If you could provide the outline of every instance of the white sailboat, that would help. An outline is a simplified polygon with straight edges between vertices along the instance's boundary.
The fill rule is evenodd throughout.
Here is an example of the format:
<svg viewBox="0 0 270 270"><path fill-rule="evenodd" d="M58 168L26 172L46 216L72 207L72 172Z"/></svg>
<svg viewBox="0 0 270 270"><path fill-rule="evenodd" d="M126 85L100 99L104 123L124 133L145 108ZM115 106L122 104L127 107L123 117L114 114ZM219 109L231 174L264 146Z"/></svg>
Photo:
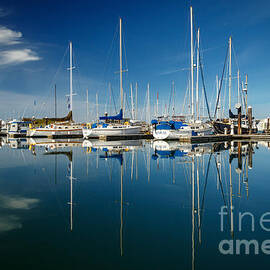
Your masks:
<svg viewBox="0 0 270 270"><path fill-rule="evenodd" d="M8 136L15 137L25 137L29 129L29 126L30 122L19 120L13 119L15 120L9 121L6 125L6 132Z"/></svg>
<svg viewBox="0 0 270 270"><path fill-rule="evenodd" d="M195 119L194 100L194 70L193 33L193 14L192 7L190 7L190 14L191 36L190 68L191 72L191 102L192 116L190 120L186 122L173 120L171 121L164 121L152 120L153 130L153 135L155 139L162 140L170 140L179 139L183 137L200 136L209 135L213 133L213 130L210 124L202 122L199 118L199 114L198 110L199 98L198 78L199 70L199 35L200 33L198 28L197 41L198 44L197 49L197 70L196 93L196 107L197 119Z"/></svg>
<svg viewBox="0 0 270 270"><path fill-rule="evenodd" d="M135 135L141 133L141 126L137 125L133 125L131 122L127 121L123 118L123 84L122 75L123 71L122 66L122 20L120 17L120 33L119 35L120 43L120 88L121 106L120 113L115 116L109 116L105 115L105 116L99 118L100 122L89 125L83 129L83 137L87 139L89 138L93 138L101 136L118 136Z"/></svg>
<svg viewBox="0 0 270 270"><path fill-rule="evenodd" d="M69 43L70 55L70 65L69 69L70 77L70 92L69 96L70 102L69 114L72 121L68 120L63 122L59 122L47 125L44 127L35 127L31 126L28 131L28 136L31 137L77 137L82 136L82 126L74 123L72 120L73 98L74 93L73 92L73 82L72 71L74 68L72 62L72 42Z"/></svg>

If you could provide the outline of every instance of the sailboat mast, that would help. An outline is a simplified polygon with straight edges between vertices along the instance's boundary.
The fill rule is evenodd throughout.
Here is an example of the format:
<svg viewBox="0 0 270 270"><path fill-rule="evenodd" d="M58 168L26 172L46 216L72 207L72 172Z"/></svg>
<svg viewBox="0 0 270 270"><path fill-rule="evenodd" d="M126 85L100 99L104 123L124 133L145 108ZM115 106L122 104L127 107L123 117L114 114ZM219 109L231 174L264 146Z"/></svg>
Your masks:
<svg viewBox="0 0 270 270"><path fill-rule="evenodd" d="M218 119L220 117L219 112L219 108L220 110L219 105L219 99L218 95L219 91L219 82L218 75L216 75L216 84L217 98L217 103L218 101L217 108L217 117Z"/></svg>
<svg viewBox="0 0 270 270"><path fill-rule="evenodd" d="M174 114L172 114L174 118L175 114L175 84L173 80L172 82L172 88L173 94L172 92L173 96L173 103L172 101L173 105L173 111L172 109L173 113Z"/></svg>
<svg viewBox="0 0 270 270"><path fill-rule="evenodd" d="M193 58L193 14L192 5L190 8L190 18L191 34L191 66L191 100L192 116L193 121L194 119L194 80L193 75L194 75L193 71L194 67Z"/></svg>
<svg viewBox="0 0 270 270"><path fill-rule="evenodd" d="M87 106L86 115L86 121L88 121L89 113L89 107L88 94L88 89L86 89L86 96L87 100L86 101Z"/></svg>
<svg viewBox="0 0 270 270"><path fill-rule="evenodd" d="M133 94L133 90L132 83L130 84L131 98L131 118L134 119L134 107Z"/></svg>
<svg viewBox="0 0 270 270"><path fill-rule="evenodd" d="M69 176L70 180L70 202L68 203L70 206L70 231L74 230L73 229L73 169L72 158L71 156L70 165L70 178Z"/></svg>
<svg viewBox="0 0 270 270"><path fill-rule="evenodd" d="M135 92L136 98L136 107L135 118L138 119L138 84L136 81L135 89L136 87L135 91L136 89L136 94Z"/></svg>
<svg viewBox="0 0 270 270"><path fill-rule="evenodd" d="M70 228L72 232L73 229L73 165L71 160L70 176L70 203L71 207L70 208Z"/></svg>
<svg viewBox="0 0 270 270"><path fill-rule="evenodd" d="M240 104L240 73L239 68L237 74L238 88L238 104Z"/></svg>
<svg viewBox="0 0 270 270"><path fill-rule="evenodd" d="M231 66L232 62L231 61L232 55L231 51L232 47L232 39L230 35L229 42L229 110L231 110L231 91L232 75Z"/></svg>
<svg viewBox="0 0 270 270"><path fill-rule="evenodd" d="M231 162L229 162L230 176L230 215L231 221L230 225L231 229L231 235L233 238L233 230L234 232L233 226L234 228L233 221L233 209L232 194L233 190L232 189L232 177Z"/></svg>
<svg viewBox="0 0 270 270"><path fill-rule="evenodd" d="M156 115L158 118L159 110L159 92L157 92L157 107L156 112L157 110Z"/></svg>
<svg viewBox="0 0 270 270"><path fill-rule="evenodd" d="M151 115L150 110L150 85L148 82L147 87L147 121L149 124L151 120L150 117L151 119L150 113Z"/></svg>
<svg viewBox="0 0 270 270"><path fill-rule="evenodd" d="M119 33L120 33L119 36L120 48L119 46L120 50L119 52L120 60L120 90L121 104L121 108L123 111L123 89L122 74L123 70L122 72L122 20L120 17L120 21L119 28L120 26Z"/></svg>
<svg viewBox="0 0 270 270"><path fill-rule="evenodd" d="M199 54L200 38L200 28L198 28L197 37L197 55L196 72L197 73L196 80L196 112L197 120L199 120Z"/></svg>
<svg viewBox="0 0 270 270"><path fill-rule="evenodd" d="M120 213L120 255L123 256L123 160L121 163L121 199L120 204L121 202Z"/></svg>
<svg viewBox="0 0 270 270"><path fill-rule="evenodd" d="M70 111L72 111L73 107L73 81L72 81L73 79L72 74L73 76L72 71L73 68L72 63L72 42L70 42L70 68L69 67L70 73Z"/></svg>
<svg viewBox="0 0 270 270"><path fill-rule="evenodd" d="M54 92L55 106L55 118L57 118L57 101L56 88L56 83L55 85Z"/></svg>
<svg viewBox="0 0 270 270"><path fill-rule="evenodd" d="M248 112L247 101L247 97L248 83L248 76L246 73L246 80L245 84L246 94L245 101L246 105L245 103L246 109L246 117L248 115L247 110Z"/></svg>
<svg viewBox="0 0 270 270"><path fill-rule="evenodd" d="M194 236L195 222L194 218L195 212L195 179L194 162L194 155L192 158L192 168L191 172L192 178L192 269L194 269L195 251L195 240Z"/></svg>
<svg viewBox="0 0 270 270"><path fill-rule="evenodd" d="M98 105L98 93L96 93L96 112L97 122L99 118Z"/></svg>

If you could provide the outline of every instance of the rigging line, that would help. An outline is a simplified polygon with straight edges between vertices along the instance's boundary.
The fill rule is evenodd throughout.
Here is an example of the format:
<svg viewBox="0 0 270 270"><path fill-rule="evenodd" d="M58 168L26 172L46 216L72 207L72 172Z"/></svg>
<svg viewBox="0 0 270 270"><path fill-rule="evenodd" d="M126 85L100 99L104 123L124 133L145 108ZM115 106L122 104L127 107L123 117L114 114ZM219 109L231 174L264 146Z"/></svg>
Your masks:
<svg viewBox="0 0 270 270"><path fill-rule="evenodd" d="M168 116L169 114L171 104L172 94L173 88L172 90L172 86L171 84L171 89L169 98L169 102L167 112L168 110Z"/></svg>
<svg viewBox="0 0 270 270"><path fill-rule="evenodd" d="M242 185L244 178L244 173L245 169L243 169L242 174L242 176L240 176L241 183L240 184L239 198L238 201L238 211L240 210L241 204L241 200L242 196L241 198L242 189ZM247 156L245 156L243 164L243 168L246 168L247 158Z"/></svg>
<svg viewBox="0 0 270 270"><path fill-rule="evenodd" d="M201 54L199 50L199 65L201 73L201 77L203 85L204 95L207 108L208 114L210 121L212 121L211 115L210 113L208 101L205 87L205 83L204 79L203 70L201 62Z"/></svg>
<svg viewBox="0 0 270 270"><path fill-rule="evenodd" d="M44 98L44 102L42 102L42 106L46 105L47 102L52 98L51 95L51 89L52 89L57 76L59 72L62 65L63 65L64 59L66 55L69 48L69 46L67 46L65 51L60 62L52 80L51 81L49 85L49 88L50 90L46 97ZM42 115L40 114L36 115L39 117L39 115ZM45 113L45 109L44 107L44 111Z"/></svg>
<svg viewBox="0 0 270 270"><path fill-rule="evenodd" d="M127 109L127 111L131 114L131 110L129 102L129 99L126 97L128 96L126 92L127 91L124 91L126 95L125 102L127 106L128 111Z"/></svg>
<svg viewBox="0 0 270 270"><path fill-rule="evenodd" d="M211 152L210 156L209 156L207 168L205 179L205 182L203 194L201 205L202 206L200 212L201 210L201 223L202 225L202 221L203 215L202 214L204 209L204 205L205 199L206 189L208 181L209 167L210 169L210 163L213 153Z"/></svg>
<svg viewBox="0 0 270 270"><path fill-rule="evenodd" d="M225 104L227 96L227 91L224 91L223 100L222 116L225 117ZM224 78L225 82L224 89L227 89L228 81L228 79L229 75L228 77L229 69L229 62L226 67L227 67L226 70L226 77Z"/></svg>
<svg viewBox="0 0 270 270"><path fill-rule="evenodd" d="M221 189L223 199L225 207L226 205L227 207L226 203L226 200L225 199L223 187L221 179L220 172L218 168L216 157L217 156L214 156L215 160L215 163L218 174L218 177Z"/></svg>
<svg viewBox="0 0 270 270"><path fill-rule="evenodd" d="M81 77L82 78L80 71L80 68L77 61L77 54L76 56L74 51L73 53L74 63L75 68L76 66L75 72L77 69L79 80L76 80L74 81L78 83L78 88L79 88L77 91L78 93L78 91L80 88L80 93L82 90L81 81L82 81Z"/></svg>
<svg viewBox="0 0 270 270"><path fill-rule="evenodd" d="M115 46L114 46L116 38L117 35L119 30L118 31L119 25L116 25L113 38L110 45L108 53L106 57L103 73L104 78L105 80L107 66L109 66L109 63L112 57L112 52Z"/></svg>
<svg viewBox="0 0 270 270"><path fill-rule="evenodd" d="M183 103L182 108L182 113L183 115L186 108L186 101L188 98L189 89L190 83L190 78L186 79L188 80L186 89Z"/></svg>
<svg viewBox="0 0 270 270"><path fill-rule="evenodd" d="M144 118L142 117L146 115L146 107L145 109L146 105L147 101L146 102L147 98L147 94L146 92L145 97L142 109L141 110L141 119L146 119Z"/></svg>
<svg viewBox="0 0 270 270"><path fill-rule="evenodd" d="M123 37L123 42L124 56L126 68L127 72L128 70L127 55L125 41L125 35L124 31L122 31ZM128 71L127 73L127 78L128 76Z"/></svg>
<svg viewBox="0 0 270 270"><path fill-rule="evenodd" d="M225 69L228 56L229 49L229 45L228 45L226 54L225 58L225 62L224 63L222 75L221 80L219 86L218 96L215 109L214 118L216 118L217 109L219 101L221 89L222 87L223 80Z"/></svg>
<svg viewBox="0 0 270 270"><path fill-rule="evenodd" d="M53 194L55 198L57 204L61 214L62 214L63 220L64 220L66 224L68 224L68 220L65 215L65 211L63 205L65 205L61 201L57 193L57 190L55 190L55 183L52 187L50 179L51 176L50 175L45 173L45 171L41 170L41 174L43 174L44 175L46 179L50 190Z"/></svg>
<svg viewBox="0 0 270 270"><path fill-rule="evenodd" d="M115 100L115 99L112 86L110 83L110 89L113 101L114 105L115 113L117 113L116 105Z"/></svg>
<svg viewBox="0 0 270 270"><path fill-rule="evenodd" d="M239 63L236 53L232 42L232 49L235 60L237 67L238 70L240 70Z"/></svg>

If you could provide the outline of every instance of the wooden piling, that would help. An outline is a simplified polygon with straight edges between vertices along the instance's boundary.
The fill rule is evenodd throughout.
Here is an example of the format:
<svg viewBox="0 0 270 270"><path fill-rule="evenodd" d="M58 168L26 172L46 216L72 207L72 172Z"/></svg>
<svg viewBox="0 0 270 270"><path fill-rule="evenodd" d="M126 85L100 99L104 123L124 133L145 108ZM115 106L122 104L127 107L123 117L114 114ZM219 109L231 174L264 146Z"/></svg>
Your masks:
<svg viewBox="0 0 270 270"><path fill-rule="evenodd" d="M241 135L242 134L241 121L242 123L241 118L241 104L238 108L238 133L236 134Z"/></svg>
<svg viewBox="0 0 270 270"><path fill-rule="evenodd" d="M250 105L248 108L248 122L249 130L249 134L252 134L252 108Z"/></svg>

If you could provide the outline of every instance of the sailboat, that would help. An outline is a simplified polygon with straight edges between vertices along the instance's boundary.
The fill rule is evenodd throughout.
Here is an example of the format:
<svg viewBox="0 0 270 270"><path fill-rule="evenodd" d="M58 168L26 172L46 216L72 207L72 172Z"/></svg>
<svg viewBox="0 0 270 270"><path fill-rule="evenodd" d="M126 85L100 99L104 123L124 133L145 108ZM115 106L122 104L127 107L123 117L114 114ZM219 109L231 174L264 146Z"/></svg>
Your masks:
<svg viewBox="0 0 270 270"><path fill-rule="evenodd" d="M245 82L240 92L240 74L239 69L237 73L238 85L238 102L235 106L238 112L238 115L233 114L231 101L232 97L231 91L232 89L232 37L229 37L228 49L228 53L225 60L222 78L223 78L225 67L229 57L229 113L228 118L222 118L220 111L220 95L222 84L222 79L219 84L217 81L217 99L214 117L217 120L213 121L213 126L216 133L221 134L235 134L242 133L240 134L256 133L257 131L256 121L253 121L252 116L252 108L247 106L247 93L248 87L247 74ZM246 111L246 115L243 115L242 112L241 91L244 95L244 104Z"/></svg>
<svg viewBox="0 0 270 270"><path fill-rule="evenodd" d="M110 135L115 136L119 136L132 135L141 134L141 126L135 125L123 118L123 84L122 75L123 71L122 66L122 20L120 17L120 33L119 37L120 41L120 88L121 106L119 114L114 116L108 116L106 113L105 116L99 117L99 122L87 126L83 128L83 137L87 139L88 138L93 138L101 136L106 136Z"/></svg>
<svg viewBox="0 0 270 270"><path fill-rule="evenodd" d="M197 119L195 119L194 102L194 65L193 60L194 62L193 56L194 52L193 51L193 16L192 5L190 8L190 14L191 36L191 52L190 56L191 60L190 62L191 78L191 87L192 101L191 99L192 115L190 121L172 120L161 121L157 120L152 120L153 134L154 138L160 140L170 140L179 139L183 137L200 136L209 135L213 133L213 130L210 124L202 122L199 118L198 109L199 98L198 97L198 80L199 64L200 66L199 59L199 30L198 28L197 42L198 40L197 53L197 76L196 95L196 99Z"/></svg>
<svg viewBox="0 0 270 270"><path fill-rule="evenodd" d="M35 124L31 124L27 134L30 137L78 137L82 136L82 126L77 124L74 124L72 117L73 101L73 94L74 96L73 90L72 71L74 68L72 62L72 42L69 43L70 59L70 65L69 69L70 75L70 91L69 98L70 102L69 107L69 115L63 118L54 118L50 119L51 124L44 125L46 126L44 127L41 126L37 127L33 125Z"/></svg>

